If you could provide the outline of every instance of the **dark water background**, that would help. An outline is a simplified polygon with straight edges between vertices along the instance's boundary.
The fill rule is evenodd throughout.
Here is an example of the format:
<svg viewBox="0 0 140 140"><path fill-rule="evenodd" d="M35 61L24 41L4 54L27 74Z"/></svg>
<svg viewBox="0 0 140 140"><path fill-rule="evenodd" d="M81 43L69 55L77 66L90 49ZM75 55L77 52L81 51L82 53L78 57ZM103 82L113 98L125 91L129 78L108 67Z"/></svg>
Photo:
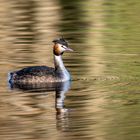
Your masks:
<svg viewBox="0 0 140 140"><path fill-rule="evenodd" d="M140 20L139 16L140 10L140 2L137 0L113 0L109 1L103 0L50 0L30 0L26 1L20 0L0 0L0 140L23 140L27 139L34 140L83 140L87 139L92 140L140 140ZM46 65L53 66L52 45L52 39L63 36L69 41L70 47L76 50L72 53L64 54L63 58L66 66L71 73L73 80L71 84L71 88L67 91L65 90L61 92L41 90L36 91L18 90L10 90L7 83L7 73L27 66L38 65ZM63 110L60 114L58 109Z"/></svg>

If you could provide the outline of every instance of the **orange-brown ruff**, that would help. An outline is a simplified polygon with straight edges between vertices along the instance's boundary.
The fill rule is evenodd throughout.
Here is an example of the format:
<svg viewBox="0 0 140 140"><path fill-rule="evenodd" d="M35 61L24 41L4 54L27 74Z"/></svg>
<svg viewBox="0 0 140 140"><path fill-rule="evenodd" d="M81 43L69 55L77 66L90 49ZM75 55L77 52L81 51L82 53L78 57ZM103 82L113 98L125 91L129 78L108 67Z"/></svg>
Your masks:
<svg viewBox="0 0 140 140"><path fill-rule="evenodd" d="M58 56L59 55L61 55L61 51L59 45L57 44L54 45L53 53Z"/></svg>
<svg viewBox="0 0 140 140"><path fill-rule="evenodd" d="M52 41L54 42L53 50L54 58L54 62L55 68L50 67L46 66L36 66L28 67L18 71L12 72L9 75L9 81L10 83L19 84L29 84L46 83L63 82L70 80L71 78L69 73L65 67L62 60L62 54L66 51L71 51L73 50L68 47L68 43L62 38Z"/></svg>

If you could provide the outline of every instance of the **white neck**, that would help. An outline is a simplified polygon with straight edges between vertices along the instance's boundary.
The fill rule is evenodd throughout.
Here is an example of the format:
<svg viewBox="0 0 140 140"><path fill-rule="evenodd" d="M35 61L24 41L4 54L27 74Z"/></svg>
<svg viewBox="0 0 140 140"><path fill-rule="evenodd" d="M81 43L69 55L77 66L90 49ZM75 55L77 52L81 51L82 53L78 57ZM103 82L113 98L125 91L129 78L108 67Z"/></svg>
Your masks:
<svg viewBox="0 0 140 140"><path fill-rule="evenodd" d="M54 55L54 61L55 69L58 70L65 71L66 69L63 63L63 61L61 55L58 56Z"/></svg>
<svg viewBox="0 0 140 140"><path fill-rule="evenodd" d="M54 60L55 70L60 73L61 73L64 80L70 80L70 75L66 68L65 67L63 63L62 57L63 56L59 55L60 56L54 55Z"/></svg>

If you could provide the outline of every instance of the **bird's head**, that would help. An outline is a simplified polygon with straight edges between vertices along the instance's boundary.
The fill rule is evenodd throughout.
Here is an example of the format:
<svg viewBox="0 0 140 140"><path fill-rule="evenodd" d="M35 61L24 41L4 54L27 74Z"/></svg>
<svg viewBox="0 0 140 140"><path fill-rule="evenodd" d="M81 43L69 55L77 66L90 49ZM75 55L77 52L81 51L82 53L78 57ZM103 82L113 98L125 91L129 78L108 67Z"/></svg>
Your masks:
<svg viewBox="0 0 140 140"><path fill-rule="evenodd" d="M59 38L61 39L57 39L53 40L54 45L53 52L54 54L58 56L61 55L66 51L74 51L72 49L68 47L68 42L63 38Z"/></svg>

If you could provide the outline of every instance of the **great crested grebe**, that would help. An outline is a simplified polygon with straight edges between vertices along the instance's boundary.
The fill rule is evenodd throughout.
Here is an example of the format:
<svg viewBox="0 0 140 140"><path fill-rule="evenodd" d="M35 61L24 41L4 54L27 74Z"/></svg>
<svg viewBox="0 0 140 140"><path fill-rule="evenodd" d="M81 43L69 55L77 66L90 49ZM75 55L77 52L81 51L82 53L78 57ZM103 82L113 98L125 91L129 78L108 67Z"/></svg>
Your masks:
<svg viewBox="0 0 140 140"><path fill-rule="evenodd" d="M72 79L69 73L65 67L63 63L62 56L62 54L66 51L73 51L72 49L68 47L68 43L65 39L61 38L59 39L53 40L54 44L53 48L54 60L54 64L55 68L50 67L46 66L33 66L21 69L22 70L16 71L9 73L9 81L10 83L19 84L30 84L45 83L49 83L64 82Z"/></svg>

